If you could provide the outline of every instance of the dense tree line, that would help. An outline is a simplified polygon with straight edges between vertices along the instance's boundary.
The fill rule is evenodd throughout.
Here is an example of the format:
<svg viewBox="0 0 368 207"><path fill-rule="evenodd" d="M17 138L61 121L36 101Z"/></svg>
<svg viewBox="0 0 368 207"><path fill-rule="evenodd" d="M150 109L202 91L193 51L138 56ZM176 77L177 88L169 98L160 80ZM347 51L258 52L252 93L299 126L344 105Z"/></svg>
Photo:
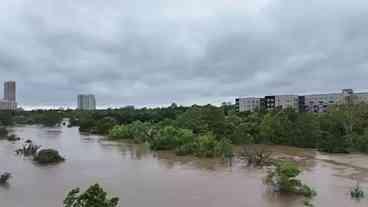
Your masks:
<svg viewBox="0 0 368 207"><path fill-rule="evenodd" d="M51 126L59 124L63 118L70 118L70 126L79 126L81 131L110 135L114 138L128 138L138 141L150 141L154 148L168 148L180 151L191 150L188 145L179 144L173 147L173 143L176 138L170 138L172 131L179 134L192 134L195 142L199 145L197 140L204 137L209 137L217 142L224 141L234 144L278 144L309 148L317 148L322 151L329 152L346 152L355 151L368 152L368 105L364 104L356 105L343 105L332 107L325 113L300 113L290 109L267 112L263 111L251 113L247 112L235 113L234 106L226 105L219 107L213 105L184 107L174 105L164 108L150 108L135 109L131 107L116 109L89 111L81 111L75 110L59 111L1 112L0 117L0 122L4 125L15 123L41 124ZM152 139L160 135L161 139ZM161 146L156 143L166 143Z"/></svg>

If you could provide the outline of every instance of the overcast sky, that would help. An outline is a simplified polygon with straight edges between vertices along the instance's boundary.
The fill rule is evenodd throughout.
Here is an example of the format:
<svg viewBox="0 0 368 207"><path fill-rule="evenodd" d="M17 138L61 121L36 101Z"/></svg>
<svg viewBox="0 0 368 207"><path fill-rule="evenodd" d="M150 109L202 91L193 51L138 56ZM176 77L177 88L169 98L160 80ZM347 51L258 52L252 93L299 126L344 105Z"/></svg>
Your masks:
<svg viewBox="0 0 368 207"><path fill-rule="evenodd" d="M19 0L1 0L0 9L0 81L16 80L18 89L17 97L20 105L28 107L49 106L76 106L76 97L78 93L95 93L98 106L122 106L126 105L147 106L160 106L175 102L182 105L213 103L232 101L237 96L262 96L270 94L295 94L327 92L335 92L343 88L353 88L360 91L368 90L368 0L175 0L53 0L41 1Z"/></svg>

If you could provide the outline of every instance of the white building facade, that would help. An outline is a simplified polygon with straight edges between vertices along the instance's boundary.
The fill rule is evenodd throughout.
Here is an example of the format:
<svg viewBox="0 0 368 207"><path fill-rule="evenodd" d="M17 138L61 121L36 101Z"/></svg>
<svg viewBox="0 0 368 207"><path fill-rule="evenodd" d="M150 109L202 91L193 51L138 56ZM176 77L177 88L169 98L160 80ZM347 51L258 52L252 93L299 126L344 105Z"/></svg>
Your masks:
<svg viewBox="0 0 368 207"><path fill-rule="evenodd" d="M279 96L275 96L275 107L281 109L285 109L290 108L295 110L298 111L299 103L299 96L295 95L277 95Z"/></svg>
<svg viewBox="0 0 368 207"><path fill-rule="evenodd" d="M0 110L15 110L17 109L16 94L16 82L14 81L8 81L4 83L4 98L2 99L0 99Z"/></svg>
<svg viewBox="0 0 368 207"><path fill-rule="evenodd" d="M80 94L82 95L78 95L78 109L81 110L96 110L96 100L94 95L90 94Z"/></svg>
<svg viewBox="0 0 368 207"><path fill-rule="evenodd" d="M246 98L242 98L236 99L236 106L237 104L238 111L243 112L247 111L250 112L255 112L255 111L260 109L261 107L261 98L252 97L248 97Z"/></svg>

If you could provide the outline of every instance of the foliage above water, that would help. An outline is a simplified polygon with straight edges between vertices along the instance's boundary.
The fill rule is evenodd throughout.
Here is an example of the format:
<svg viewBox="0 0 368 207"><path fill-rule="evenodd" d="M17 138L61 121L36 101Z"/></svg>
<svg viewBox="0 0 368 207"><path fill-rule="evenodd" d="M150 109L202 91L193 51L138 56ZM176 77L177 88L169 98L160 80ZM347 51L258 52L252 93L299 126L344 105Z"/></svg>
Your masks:
<svg viewBox="0 0 368 207"><path fill-rule="evenodd" d="M212 134L216 141L229 140L234 144L277 144L319 149L320 151L336 153L345 153L353 151L368 152L368 104L348 105L341 105L329 108L327 113L299 113L290 109L270 111L271 112L261 111L251 113L247 112L236 113L233 106L226 105L219 107L210 105L185 107L174 105L164 108L147 108L137 109L130 107L115 109L88 111L69 110L65 111L57 111L5 112L0 113L0 120L5 126L14 123L33 123L53 126L58 124L63 117L70 119L70 126L79 126L81 131L109 135L114 139L131 139L137 142L148 142L153 143L154 148L161 148L155 143L166 143L165 148L172 148L173 140L166 140L168 137L158 138L157 134L164 134L163 129L170 126L179 129L190 130L196 138L208 134ZM192 151L193 147L197 145L193 142L186 145L181 144L175 147L179 154Z"/></svg>
<svg viewBox="0 0 368 207"><path fill-rule="evenodd" d="M301 171L296 164L288 161L279 161L274 164L275 168L269 172L267 179L267 183L271 185L272 186L274 191L280 192L291 193L299 194L309 198L314 196L317 194L316 193L313 189L306 185L296 178L301 172Z"/></svg>
<svg viewBox="0 0 368 207"><path fill-rule="evenodd" d="M357 183L354 187L350 192L351 197L355 199L360 199L365 197L365 196L364 192L359 183L358 181Z"/></svg>
<svg viewBox="0 0 368 207"><path fill-rule="evenodd" d="M34 156L34 160L40 164L48 164L61 162L65 160L59 153L57 150L51 149L42 149Z"/></svg>
<svg viewBox="0 0 368 207"><path fill-rule="evenodd" d="M0 184L4 184L7 183L10 178L11 178L11 174L7 172L6 172L0 175Z"/></svg>
<svg viewBox="0 0 368 207"><path fill-rule="evenodd" d="M90 186L84 193L80 193L80 189L78 188L74 189L68 193L64 201L64 207L117 207L119 202L119 198L113 197L115 198L107 198L107 193L97 184Z"/></svg>

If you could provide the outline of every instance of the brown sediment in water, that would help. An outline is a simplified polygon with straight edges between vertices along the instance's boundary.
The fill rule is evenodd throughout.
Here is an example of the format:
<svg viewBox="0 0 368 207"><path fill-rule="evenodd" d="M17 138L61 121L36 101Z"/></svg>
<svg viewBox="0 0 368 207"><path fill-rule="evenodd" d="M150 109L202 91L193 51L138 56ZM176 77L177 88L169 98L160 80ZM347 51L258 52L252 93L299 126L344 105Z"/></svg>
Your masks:
<svg viewBox="0 0 368 207"><path fill-rule="evenodd" d="M296 196L272 193L263 182L267 170L263 169L246 167L241 160L235 159L231 167L220 159L201 159L191 156L179 157L171 152L151 152L146 145L138 145L131 143L102 140L99 136L91 135L81 135L76 128L58 128L62 133L48 133L46 129L32 126L25 126L12 129L18 136L32 138L36 143L57 149L68 158L67 162L51 166L38 166L28 160L24 160L14 155L14 146L7 142L0 142L0 161L2 170L10 171L14 177L8 188L0 187L0 196L1 206L35 206L40 207L61 206L66 193L76 187L84 188L97 182L113 195L120 197L122 206L139 207L143 206L158 207L172 207L202 206L221 207L225 206L238 207L283 207L287 206L294 207L303 206L303 198ZM281 146L271 146L267 145L258 147L267 147L273 151L275 157L282 157L296 160L305 170L300 177L302 181L315 188L318 194L312 202L315 206L354 207L368 206L368 200L357 202L350 199L348 192L355 184L355 175L362 180L361 187L368 187L366 170L368 155L353 154L348 156L340 155L327 155L319 153L312 149L304 149Z"/></svg>

